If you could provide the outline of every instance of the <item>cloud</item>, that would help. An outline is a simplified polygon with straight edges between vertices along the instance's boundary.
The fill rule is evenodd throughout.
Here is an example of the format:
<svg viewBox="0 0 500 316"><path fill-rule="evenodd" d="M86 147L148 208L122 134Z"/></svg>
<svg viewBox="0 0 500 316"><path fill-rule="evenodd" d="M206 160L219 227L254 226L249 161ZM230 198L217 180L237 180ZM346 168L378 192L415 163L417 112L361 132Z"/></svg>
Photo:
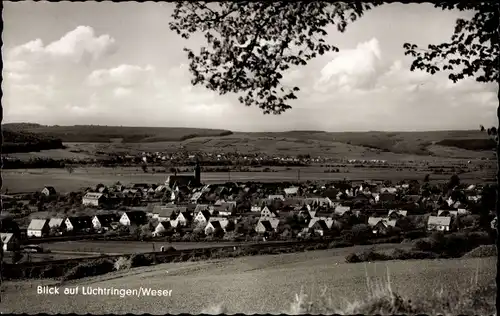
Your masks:
<svg viewBox="0 0 500 316"><path fill-rule="evenodd" d="M339 90L348 91L358 89L366 89L373 86L380 70L381 62L381 52L378 40L374 38L366 42L359 43L356 48L342 50L334 55L333 59L326 64L320 72L321 76L316 84L316 90L323 92L334 90Z"/></svg>
<svg viewBox="0 0 500 316"><path fill-rule="evenodd" d="M99 59L104 56L112 54L117 50L115 39L108 35L95 36L94 28L87 26L78 26L77 28L67 33L58 40L50 43L46 47L41 39L37 39L16 47L9 51L8 58L12 60L27 60L33 62L45 62L49 60L60 59L62 58L72 62L88 64Z"/></svg>
<svg viewBox="0 0 500 316"><path fill-rule="evenodd" d="M150 65L143 67L135 65L130 65L125 64L109 69L101 69L93 71L86 80L88 85L96 87L110 85L117 85L129 87L135 86L149 81L154 73L154 67Z"/></svg>

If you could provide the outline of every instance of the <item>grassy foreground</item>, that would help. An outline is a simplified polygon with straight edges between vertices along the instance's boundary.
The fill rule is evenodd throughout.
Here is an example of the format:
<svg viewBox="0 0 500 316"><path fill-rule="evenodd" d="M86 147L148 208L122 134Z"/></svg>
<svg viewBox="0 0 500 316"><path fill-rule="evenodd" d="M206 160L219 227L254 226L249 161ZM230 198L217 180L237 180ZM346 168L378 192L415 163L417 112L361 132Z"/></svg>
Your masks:
<svg viewBox="0 0 500 316"><path fill-rule="evenodd" d="M456 287L452 290L436 289L434 295L430 296L425 299L412 300L411 297L405 297L392 290L389 268L387 266L387 275L385 280L378 282L368 276L368 272L365 266L367 294L365 298L352 301L345 299L343 306L336 305L330 296L326 295L326 287L316 299L313 295L304 294L303 288L297 293L288 310L282 313L293 315L311 314L316 315L331 315L336 314L345 315L362 314L371 315L380 314L384 315L395 314L410 314L447 315L496 315L495 303L496 287L494 282L484 285L478 284L478 271L471 277L470 286ZM222 314L229 312L224 304L217 304L204 309L201 313L208 314Z"/></svg>

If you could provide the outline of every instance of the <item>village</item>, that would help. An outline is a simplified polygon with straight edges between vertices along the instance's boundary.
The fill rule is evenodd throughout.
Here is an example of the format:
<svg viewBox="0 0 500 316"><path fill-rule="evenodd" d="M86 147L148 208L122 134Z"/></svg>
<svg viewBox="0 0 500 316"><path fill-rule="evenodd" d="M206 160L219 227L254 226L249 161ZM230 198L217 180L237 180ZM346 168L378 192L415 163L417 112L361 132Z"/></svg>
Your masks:
<svg viewBox="0 0 500 316"><path fill-rule="evenodd" d="M447 184L433 185L425 181L420 182L415 180L393 184L388 181L361 181L357 183L350 181L339 181L321 184L309 181L301 183L239 183L233 182L205 185L201 184L201 167L197 164L192 175L170 175L162 185L141 183L126 185L118 183L111 185L100 184L95 187L60 195L55 187L48 186L35 193L15 196L3 196L4 208L11 216L2 218L1 238L4 252L37 251L47 251L31 246L37 240L64 238L71 241L71 236L93 235L100 234L108 238L128 236L130 240L211 241L218 240L247 241L294 240L312 238L326 239L350 234L362 239L367 239L412 232L429 233L433 231L452 232L460 230L475 230L486 225L494 230L496 223L490 209L485 212L486 202L482 200L485 189L480 185L465 185L455 174ZM29 214L47 214L44 216L30 217Z"/></svg>

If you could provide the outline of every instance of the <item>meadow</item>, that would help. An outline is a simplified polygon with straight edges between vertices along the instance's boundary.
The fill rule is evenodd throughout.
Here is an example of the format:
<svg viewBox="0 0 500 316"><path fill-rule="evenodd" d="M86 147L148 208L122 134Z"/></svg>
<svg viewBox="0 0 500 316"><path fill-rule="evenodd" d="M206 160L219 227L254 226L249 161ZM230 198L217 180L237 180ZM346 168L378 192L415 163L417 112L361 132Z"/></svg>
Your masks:
<svg viewBox="0 0 500 316"><path fill-rule="evenodd" d="M379 263L355 264L345 263L345 255L355 249L351 248L323 250L289 254L246 257L198 262L171 263L115 272L107 275L72 281L61 285L62 287L87 286L109 288L137 289L142 286L163 290L172 290L171 297L137 297L65 295L44 296L36 294L36 286L41 285L59 284L58 281L40 280L9 282L3 282L3 310L16 313L113 313L117 314L132 313L171 314L207 312L207 308L223 306L225 313L289 313L293 298L303 290L311 297L318 297L324 290L340 308L350 300L367 298L367 274L371 282L379 281L389 273L392 290L405 297L410 297L415 300L430 297L440 290L463 288L470 286L471 278L475 278L479 284L487 284L494 280L496 258L439 260L393 261ZM356 250L360 250L364 246L357 246Z"/></svg>
<svg viewBox="0 0 500 316"><path fill-rule="evenodd" d="M98 184L111 185L118 181L123 184L138 183L164 183L170 173L145 173L139 168L106 168L90 167L88 168L77 168L71 173L63 169L18 169L2 170L2 177L3 182L2 189L3 193L7 188L10 193L39 191L45 186L52 186L63 193L79 190L86 187L94 187ZM327 181L347 179L352 180L390 180L394 182L402 180L423 180L428 171L409 169L398 171L394 169L359 168L343 168L349 172L331 173L325 173L324 170L329 168L300 168L300 181ZM285 170L285 168L272 168L280 171L272 172L214 172L202 173L201 177L202 183L221 183L233 181L244 182L248 181L259 182L279 182L288 181L293 182L298 180L298 174L297 169ZM485 169L481 171L476 171L460 174L461 180L469 183L488 182L484 179L494 178L494 169ZM431 174L431 181L448 181L451 174L445 174Z"/></svg>
<svg viewBox="0 0 500 316"><path fill-rule="evenodd" d="M148 253L146 252L160 251L161 246L166 246L164 248L173 247L177 250L208 248L212 247L235 246L241 244L237 242L212 243L208 242L174 242L158 241L150 242L128 241L69 241L65 242L61 242L47 243L39 244L43 247L49 249L53 252L72 252L76 253L83 252L102 253L110 255L117 254Z"/></svg>

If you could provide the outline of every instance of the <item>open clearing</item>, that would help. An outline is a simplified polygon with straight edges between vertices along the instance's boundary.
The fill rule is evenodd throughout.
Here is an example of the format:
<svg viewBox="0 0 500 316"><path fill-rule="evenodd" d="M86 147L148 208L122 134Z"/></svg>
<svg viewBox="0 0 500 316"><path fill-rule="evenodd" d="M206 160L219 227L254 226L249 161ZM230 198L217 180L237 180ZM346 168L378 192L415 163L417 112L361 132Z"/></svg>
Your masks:
<svg viewBox="0 0 500 316"><path fill-rule="evenodd" d="M278 313L287 312L295 296L303 286L305 293L318 295L326 285L327 292L342 307L344 297L350 301L356 298L362 298L367 294L365 273L379 281L390 271L392 289L402 295L416 299L432 295L442 287L446 289L468 286L477 268L479 284L494 281L496 258L436 260L395 261L361 264L344 264L344 258L347 253L361 250L363 246L353 248L335 249L290 254L246 257L198 262L172 263L149 267L144 267L76 281L68 283L60 288L79 286L86 286L110 288L138 289L142 287L164 290L172 290L171 297L139 297L133 296L122 298L118 296L48 295L37 295L35 286L57 284L57 281L29 281L3 282L4 291L2 299L2 312L25 313L92 313L96 314L109 313L121 314L128 313L174 314L179 313L200 313L206 308L223 303L228 308L227 313Z"/></svg>
<svg viewBox="0 0 500 316"><path fill-rule="evenodd" d="M3 181L2 190L7 189L11 192L32 192L41 190L45 186L54 186L58 191L63 192L77 191L85 187L93 187L100 183L110 185L118 181L123 184L138 183L164 183L169 174L163 173L144 173L138 168L76 168L72 174L63 169L18 169L2 170L2 177ZM348 173L326 173L314 167L310 168L300 168L300 181L307 181L322 180L326 181L347 179L352 180L368 180L372 179L397 181L414 179L423 181L425 174L430 172L409 170L398 171L394 169L350 168ZM205 183L222 183L232 181L274 182L291 181L297 181L298 175L297 171L293 169L288 171L282 170L275 172L216 172L202 173L201 180ZM461 174L459 179L469 183L485 182L484 178L494 178L494 169L486 169L485 170ZM450 174L432 175L431 180L449 180Z"/></svg>

